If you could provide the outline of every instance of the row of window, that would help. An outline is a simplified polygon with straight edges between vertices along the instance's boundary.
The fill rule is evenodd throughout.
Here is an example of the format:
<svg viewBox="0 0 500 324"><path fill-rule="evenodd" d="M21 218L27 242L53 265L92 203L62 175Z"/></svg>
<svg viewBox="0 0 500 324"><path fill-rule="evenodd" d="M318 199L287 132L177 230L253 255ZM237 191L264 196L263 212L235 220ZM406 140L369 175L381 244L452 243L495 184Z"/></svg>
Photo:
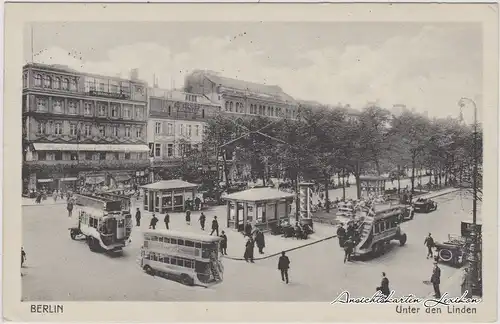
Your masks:
<svg viewBox="0 0 500 324"><path fill-rule="evenodd" d="M283 112L281 107L268 106L264 105L250 104L250 114L267 116L276 117L282 116ZM225 111L232 112L234 107L234 112L239 113L246 113L246 110L243 103L238 102L234 103L233 101L225 101ZM285 112L285 116L289 117L294 118L296 117L295 110L286 108Z"/></svg>
<svg viewBox="0 0 500 324"><path fill-rule="evenodd" d="M34 74L34 86L37 87L54 89L59 90L73 91L77 91L78 79L73 77L55 76L39 74ZM26 72L23 76L23 87L28 87L28 75Z"/></svg>
<svg viewBox="0 0 500 324"><path fill-rule="evenodd" d="M155 122L155 134L160 135L160 134L167 135L174 135L174 124L172 123L159 122ZM186 136L191 137L193 134L193 125L188 125L180 124L179 127L179 134L183 136ZM194 125L194 136L200 136L200 125Z"/></svg>
<svg viewBox="0 0 500 324"><path fill-rule="evenodd" d="M76 123L70 123L68 128L63 127L63 122L53 121L38 121L37 134L51 135L65 135L76 136L78 135L86 137L94 136L107 137L111 136L116 137L123 136L127 138L135 137L136 138L142 138L144 133L143 130L143 126L126 126L122 128L124 132L120 132L120 127L113 125L100 125L96 126L91 124L86 124L80 125Z"/></svg>
<svg viewBox="0 0 500 324"><path fill-rule="evenodd" d="M130 94L130 82L126 81L120 81L105 79L92 78L88 77L85 83L85 92L97 91L101 92L119 94Z"/></svg>
<svg viewBox="0 0 500 324"><path fill-rule="evenodd" d="M152 252L147 252L144 257L145 259L159 262L183 267L187 268L194 269L195 265L194 261L192 260L182 258L178 257L168 256L160 253Z"/></svg>
<svg viewBox="0 0 500 324"><path fill-rule="evenodd" d="M147 153L137 153L97 152L82 152L78 153L74 152L53 152L37 151L35 160L40 161L69 161L84 160L92 161L115 160L143 160L147 159Z"/></svg>
<svg viewBox="0 0 500 324"><path fill-rule="evenodd" d="M135 107L135 111L132 105L124 104L122 109L120 109L120 105L116 103L106 103L97 103L97 116L102 117L106 117L117 118L121 117L127 119L132 118L132 112L135 112L134 118L141 121L144 117L144 107ZM50 108L50 112L57 113L64 113L64 100L55 98L51 100L52 105ZM49 112L49 100L46 98L36 98L36 107L38 112ZM69 100L67 110L68 114L78 114L79 106L79 101ZM94 108L94 103L90 102L84 102L84 107L83 114L86 116L93 116Z"/></svg>
<svg viewBox="0 0 500 324"><path fill-rule="evenodd" d="M160 144L156 143L155 145L154 143L154 152L151 152L153 157L160 157L164 156L169 157L174 157L174 144ZM186 153L191 150L199 150L199 145L197 144L178 144L177 147L177 156L182 156ZM162 149L163 146L163 150Z"/></svg>
<svg viewBox="0 0 500 324"><path fill-rule="evenodd" d="M215 245L212 243L204 243L196 242L189 240L180 239L160 236L153 235L149 236L150 235L144 235L145 243L145 247L148 241L164 243L175 245L178 245L199 248L214 248Z"/></svg>
<svg viewBox="0 0 500 324"><path fill-rule="evenodd" d="M389 219L375 224L374 227L374 234L376 234L381 233L390 229L395 228L398 226L398 222L396 218L392 218L394 219Z"/></svg>

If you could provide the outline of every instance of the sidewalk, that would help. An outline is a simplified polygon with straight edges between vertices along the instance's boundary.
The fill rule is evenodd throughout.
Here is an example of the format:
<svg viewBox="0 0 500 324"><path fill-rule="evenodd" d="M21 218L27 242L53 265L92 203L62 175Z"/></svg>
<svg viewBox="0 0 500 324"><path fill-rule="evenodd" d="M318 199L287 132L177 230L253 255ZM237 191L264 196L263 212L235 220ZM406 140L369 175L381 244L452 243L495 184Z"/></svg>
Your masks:
<svg viewBox="0 0 500 324"><path fill-rule="evenodd" d="M210 235L211 229L211 223L214 216L217 216L219 223L219 234L224 230L228 239L227 258L235 260L244 260L243 256L245 245L245 239L242 233L226 227L226 206L215 206L202 211L206 217L205 231L202 231L198 221L201 211L193 211L191 214L191 225L185 224L185 213L170 213L170 221L169 228L173 230L185 232ZM260 260L272 257L278 255L283 251L288 251L318 243L336 237L335 233L336 229L331 226L314 223L314 233L310 235L307 240L298 240L294 238L285 238L281 236L265 233L265 243L264 254L259 254L257 246L255 249L254 260ZM141 224L141 229L148 229L152 213L143 210L141 206L133 206L132 212L134 218L136 207L140 208L142 217ZM155 213L159 220L157 224L157 229L165 229L165 225L163 221L164 214Z"/></svg>
<svg viewBox="0 0 500 324"><path fill-rule="evenodd" d="M22 206L38 206L42 205L46 206L47 205L55 205L66 204L66 200L64 199L58 198L56 202L55 203L53 199L51 196L46 199L47 200L42 200L40 204L36 204L35 202L35 198L30 198L22 197Z"/></svg>

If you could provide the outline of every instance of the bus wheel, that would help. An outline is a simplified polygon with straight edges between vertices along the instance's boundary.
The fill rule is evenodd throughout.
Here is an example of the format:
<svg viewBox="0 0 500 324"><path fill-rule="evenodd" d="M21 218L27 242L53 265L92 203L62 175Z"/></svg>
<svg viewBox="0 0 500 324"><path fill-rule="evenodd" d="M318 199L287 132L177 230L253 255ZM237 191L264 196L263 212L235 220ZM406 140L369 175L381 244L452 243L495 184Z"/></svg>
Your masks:
<svg viewBox="0 0 500 324"><path fill-rule="evenodd" d="M144 268L143 268L146 273L150 275L154 275L154 271L149 265L145 265Z"/></svg>
<svg viewBox="0 0 500 324"><path fill-rule="evenodd" d="M182 274L180 278L181 279L181 283L185 285L192 286L193 284L193 280L190 276L186 274Z"/></svg>
<svg viewBox="0 0 500 324"><path fill-rule="evenodd" d="M404 235L401 235L399 239L400 245L400 246L404 246L407 240L407 238L406 234L402 234Z"/></svg>
<svg viewBox="0 0 500 324"><path fill-rule="evenodd" d="M78 235L77 231L73 229L71 229L70 232L70 236L72 240L75 240L77 235Z"/></svg>
<svg viewBox="0 0 500 324"><path fill-rule="evenodd" d="M93 252L98 252L98 247L97 243L98 244L96 240L95 239L90 237L90 238L87 239L87 242L89 246L89 249Z"/></svg>

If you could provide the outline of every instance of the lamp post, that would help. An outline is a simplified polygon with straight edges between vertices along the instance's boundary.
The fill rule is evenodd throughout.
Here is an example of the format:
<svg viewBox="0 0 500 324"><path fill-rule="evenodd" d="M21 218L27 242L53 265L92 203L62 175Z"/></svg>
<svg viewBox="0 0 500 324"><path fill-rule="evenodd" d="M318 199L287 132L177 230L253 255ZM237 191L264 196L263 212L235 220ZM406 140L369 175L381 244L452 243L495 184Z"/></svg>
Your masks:
<svg viewBox="0 0 500 324"><path fill-rule="evenodd" d="M473 213L472 227L470 232L471 240L469 247L467 260L469 261L469 279L467 283L467 289L470 296L473 292L479 295L482 295L482 285L480 282L480 275L478 252L478 238L479 236L477 224L477 181L478 165L477 142L477 108L476 104L472 99L463 97L460 100L458 104L461 108L465 107L467 103L471 103L474 108L473 142L473 206L472 215Z"/></svg>

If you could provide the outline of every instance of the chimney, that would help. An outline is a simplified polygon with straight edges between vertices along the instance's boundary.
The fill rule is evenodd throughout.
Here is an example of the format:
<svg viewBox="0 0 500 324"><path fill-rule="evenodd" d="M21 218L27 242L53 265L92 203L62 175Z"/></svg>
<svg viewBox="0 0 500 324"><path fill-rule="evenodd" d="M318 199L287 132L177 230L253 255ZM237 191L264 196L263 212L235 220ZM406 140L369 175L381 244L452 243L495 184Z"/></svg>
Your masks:
<svg viewBox="0 0 500 324"><path fill-rule="evenodd" d="M130 71L130 79L133 81L138 81L139 77L139 73L138 68L135 68Z"/></svg>

